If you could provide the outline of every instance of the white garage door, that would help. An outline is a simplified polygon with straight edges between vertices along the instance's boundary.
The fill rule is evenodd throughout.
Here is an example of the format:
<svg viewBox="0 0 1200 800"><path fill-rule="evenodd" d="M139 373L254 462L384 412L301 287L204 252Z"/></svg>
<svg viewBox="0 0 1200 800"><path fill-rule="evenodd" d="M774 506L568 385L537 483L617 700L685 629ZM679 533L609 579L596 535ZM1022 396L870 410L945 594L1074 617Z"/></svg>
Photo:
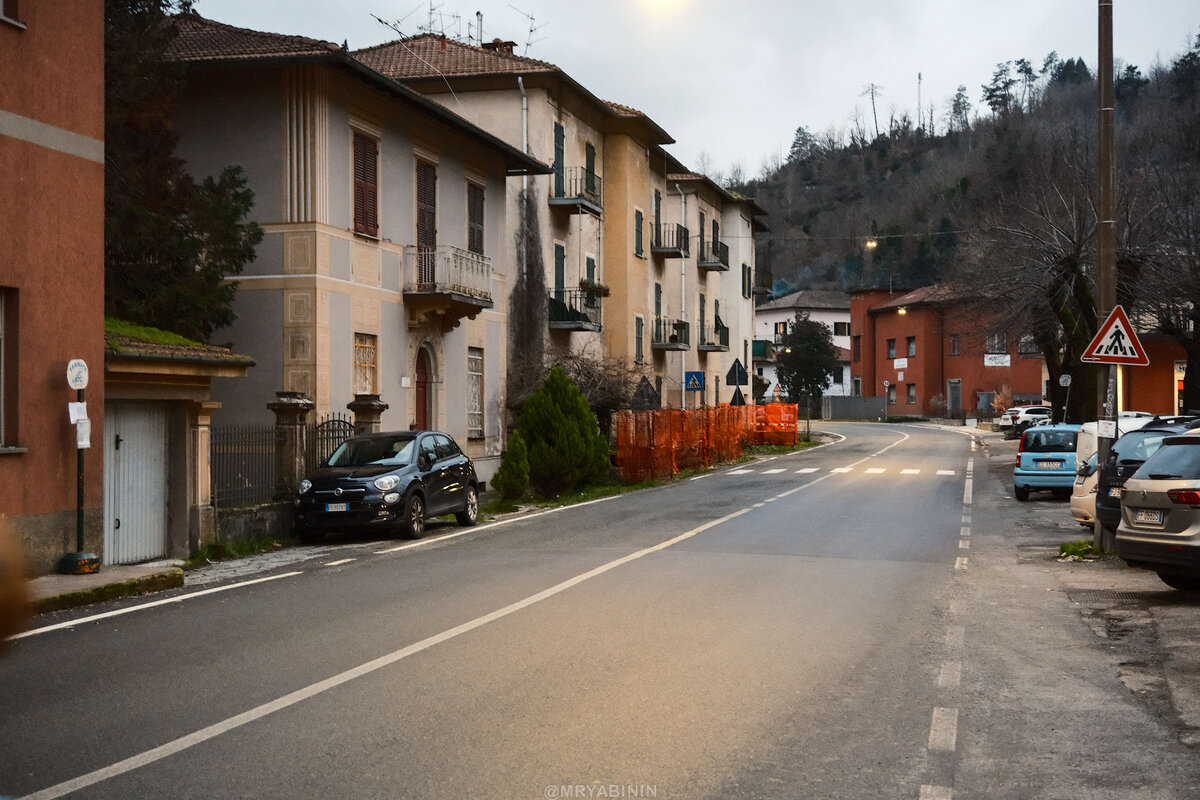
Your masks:
<svg viewBox="0 0 1200 800"><path fill-rule="evenodd" d="M103 560L105 564L128 564L166 557L167 487L167 408L162 404L112 403L105 406L105 515Z"/></svg>

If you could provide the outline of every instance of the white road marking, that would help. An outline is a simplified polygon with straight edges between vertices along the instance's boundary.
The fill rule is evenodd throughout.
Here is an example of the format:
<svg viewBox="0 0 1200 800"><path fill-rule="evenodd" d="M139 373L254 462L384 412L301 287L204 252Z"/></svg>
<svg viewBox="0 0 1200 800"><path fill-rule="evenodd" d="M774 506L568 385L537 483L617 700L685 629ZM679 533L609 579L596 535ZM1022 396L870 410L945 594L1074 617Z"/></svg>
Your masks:
<svg viewBox="0 0 1200 800"><path fill-rule="evenodd" d="M972 504L972 480L969 476L965 481L963 500L963 504L968 506Z"/></svg>
<svg viewBox="0 0 1200 800"><path fill-rule="evenodd" d="M737 475L752 474L755 470L745 469L739 469L735 470L731 470L728 474L733 475Z"/></svg>
<svg viewBox="0 0 1200 800"><path fill-rule="evenodd" d="M958 710L953 708L934 707L928 746L930 750L954 752L956 746L957 724Z"/></svg>
<svg viewBox="0 0 1200 800"><path fill-rule="evenodd" d="M852 471L852 467L839 467L832 470L833 473L848 473Z"/></svg>
<svg viewBox="0 0 1200 800"><path fill-rule="evenodd" d="M955 570L959 570L959 571L967 569L968 563L968 559L965 557L957 557L955 564Z"/></svg>
<svg viewBox="0 0 1200 800"><path fill-rule="evenodd" d="M325 563L324 566L329 567L337 566L352 562L358 559L355 558L347 558L343 559L337 560Z"/></svg>
<svg viewBox="0 0 1200 800"><path fill-rule="evenodd" d="M509 605L320 681L161 745L110 765L60 783L26 796L23 800L51 800L94 785L158 761L350 682L541 602L619 567L687 540L749 512L750 508L743 508L655 545L637 551L587 571ZM783 496L804 488L810 483L787 492Z"/></svg>
<svg viewBox="0 0 1200 800"><path fill-rule="evenodd" d="M299 570L286 573L259 578L228 585L193 592L170 598L153 601L139 605L84 617L31 630L16 634L9 638L14 640L104 619L118 616L159 606L186 601L197 597L303 574Z"/></svg>
<svg viewBox="0 0 1200 800"><path fill-rule="evenodd" d="M868 474L882 474L886 472L886 468L870 468L865 471Z"/></svg>
<svg viewBox="0 0 1200 800"><path fill-rule="evenodd" d="M963 525L960 529L960 536L965 538L970 536L971 532L971 529L969 525Z"/></svg>
<svg viewBox="0 0 1200 800"><path fill-rule="evenodd" d="M926 785L920 786L919 800L953 800L952 789L949 787Z"/></svg>
<svg viewBox="0 0 1200 800"><path fill-rule="evenodd" d="M959 546L960 549L970 549L970 541L967 539L960 539Z"/></svg>
<svg viewBox="0 0 1200 800"><path fill-rule="evenodd" d="M706 473L708 474L699 475L691 477L689 480L694 481L710 477L712 476L712 473Z"/></svg>
<svg viewBox="0 0 1200 800"><path fill-rule="evenodd" d="M911 475L920 474L921 470L919 469L902 469L901 472L902 475Z"/></svg>
<svg viewBox="0 0 1200 800"><path fill-rule="evenodd" d="M786 469L782 468L775 468L769 469L764 471L763 474L766 475L778 474L787 471Z"/></svg>
<svg viewBox="0 0 1200 800"><path fill-rule="evenodd" d="M941 666L938 678L938 686L941 688L955 688L960 686L962 666L960 662L953 661L951 662L944 662Z"/></svg>
<svg viewBox="0 0 1200 800"><path fill-rule="evenodd" d="M940 470L937 470L936 474L939 476L953 476L956 474L955 470L949 470L944 469Z"/></svg>
<svg viewBox="0 0 1200 800"><path fill-rule="evenodd" d="M953 650L961 649L965 639L965 626L952 625L954 626L948 626L946 634L946 643L947 647Z"/></svg>
<svg viewBox="0 0 1200 800"><path fill-rule="evenodd" d="M810 467L811 468L804 468L797 470L795 474L810 474L819 471L818 468L814 468Z"/></svg>

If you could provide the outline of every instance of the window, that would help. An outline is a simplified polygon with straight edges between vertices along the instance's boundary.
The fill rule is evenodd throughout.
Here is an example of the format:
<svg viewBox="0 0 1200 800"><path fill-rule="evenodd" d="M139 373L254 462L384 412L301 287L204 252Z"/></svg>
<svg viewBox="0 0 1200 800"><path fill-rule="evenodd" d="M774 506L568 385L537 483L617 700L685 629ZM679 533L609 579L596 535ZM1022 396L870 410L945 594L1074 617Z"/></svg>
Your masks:
<svg viewBox="0 0 1200 800"><path fill-rule="evenodd" d="M915 405L917 401L916 388L915 384L910 383L906 385L906 403L910 405Z"/></svg>
<svg viewBox="0 0 1200 800"><path fill-rule="evenodd" d="M706 216L703 212L699 212L699 247L701 258L703 255L705 243L705 230Z"/></svg>
<svg viewBox="0 0 1200 800"><path fill-rule="evenodd" d="M644 255L643 241L643 212L639 209L635 209L634 251L636 256L641 257Z"/></svg>
<svg viewBox="0 0 1200 800"><path fill-rule="evenodd" d="M852 396L858 397L862 397L862 380L859 376L852 378Z"/></svg>
<svg viewBox="0 0 1200 800"><path fill-rule="evenodd" d="M483 187L473 183L468 183L467 197L468 215L468 251L484 255L484 191Z"/></svg>
<svg viewBox="0 0 1200 800"><path fill-rule="evenodd" d="M751 278L752 276L750 267L743 263L742 266L742 296L749 299L752 295L752 291Z"/></svg>
<svg viewBox="0 0 1200 800"><path fill-rule="evenodd" d="M916 357L916 336L906 337L906 341L907 357Z"/></svg>
<svg viewBox="0 0 1200 800"><path fill-rule="evenodd" d="M554 246L554 297L558 300L565 301L565 264L566 254L564 245L556 243Z"/></svg>
<svg viewBox="0 0 1200 800"><path fill-rule="evenodd" d="M986 334L986 347L985 352L991 354L1003 354L1008 353L1006 335L1004 331Z"/></svg>
<svg viewBox="0 0 1200 800"><path fill-rule="evenodd" d="M887 405L895 405L897 401L897 388L896 384L890 384L887 389Z"/></svg>
<svg viewBox="0 0 1200 800"><path fill-rule="evenodd" d="M836 336L850 336L850 322L835 322L833 326L833 334Z"/></svg>
<svg viewBox="0 0 1200 800"><path fill-rule="evenodd" d="M949 337L949 355L960 355L959 342L959 334L951 334Z"/></svg>
<svg viewBox="0 0 1200 800"><path fill-rule="evenodd" d="M594 285L597 283L596 270L596 262L595 257L590 255L586 257L586 279L588 283ZM589 307L593 308L599 306L598 295L589 293L585 295L585 304Z"/></svg>
<svg viewBox="0 0 1200 800"><path fill-rule="evenodd" d="M378 144L376 140L359 132L353 132L353 160L354 182L353 194L354 216L354 232L372 236L378 236Z"/></svg>
<svg viewBox="0 0 1200 800"><path fill-rule="evenodd" d="M18 0L0 0L0 18L18 28L23 29L26 27L19 20Z"/></svg>
<svg viewBox="0 0 1200 800"><path fill-rule="evenodd" d="M589 194L596 194L596 175L595 171L596 153L594 145L589 142L585 144L585 192Z"/></svg>
<svg viewBox="0 0 1200 800"><path fill-rule="evenodd" d="M640 364L644 362L644 319L638 315L635 319L635 348L634 359L635 363Z"/></svg>
<svg viewBox="0 0 1200 800"><path fill-rule="evenodd" d="M376 386L377 366L377 337L373 335L356 333L354 339L354 394L377 394Z"/></svg>
<svg viewBox="0 0 1200 800"><path fill-rule="evenodd" d="M719 242L719 222L715 218L712 222L712 244L715 251Z"/></svg>
<svg viewBox="0 0 1200 800"><path fill-rule="evenodd" d="M554 159L553 164L554 186L554 197L561 197L565 196L564 165L565 131L562 125L556 122L554 126Z"/></svg>
<svg viewBox="0 0 1200 800"><path fill-rule="evenodd" d="M861 335L857 335L852 338L852 357L854 362L861 362Z"/></svg>
<svg viewBox="0 0 1200 800"><path fill-rule="evenodd" d="M16 304L17 290L0 286L0 446L16 447L17 443L17 382L16 377L17 311Z"/></svg>
<svg viewBox="0 0 1200 800"><path fill-rule="evenodd" d="M654 312L656 318L660 318L662 313L662 284L656 282L654 288Z"/></svg>
<svg viewBox="0 0 1200 800"><path fill-rule="evenodd" d="M699 340L701 344L706 344L705 332L706 320L706 297L702 292L699 296L699 312L698 316L699 328Z"/></svg>
<svg viewBox="0 0 1200 800"><path fill-rule="evenodd" d="M416 168L417 218L416 242L419 255L419 267L418 282L422 284L436 284L437 211L436 166L429 162L417 160Z"/></svg>
<svg viewBox="0 0 1200 800"><path fill-rule="evenodd" d="M893 339L886 339L887 353L887 359L894 359L896 356L896 341L893 337Z"/></svg>
<svg viewBox="0 0 1200 800"><path fill-rule="evenodd" d="M1021 336L1018 342L1018 353L1023 356L1040 356L1040 350L1035 338L1032 334L1026 334Z"/></svg>
<svg viewBox="0 0 1200 800"><path fill-rule="evenodd" d="M787 333L788 327L788 323L784 321L782 322L776 322L774 325L774 344L782 344Z"/></svg>
<svg viewBox="0 0 1200 800"><path fill-rule="evenodd" d="M844 371L840 363L839 366L835 368L832 374L832 383L835 385L842 385L844 382Z"/></svg>
<svg viewBox="0 0 1200 800"><path fill-rule="evenodd" d="M468 390L467 429L468 439L484 439L484 352L482 348L469 347L467 357Z"/></svg>

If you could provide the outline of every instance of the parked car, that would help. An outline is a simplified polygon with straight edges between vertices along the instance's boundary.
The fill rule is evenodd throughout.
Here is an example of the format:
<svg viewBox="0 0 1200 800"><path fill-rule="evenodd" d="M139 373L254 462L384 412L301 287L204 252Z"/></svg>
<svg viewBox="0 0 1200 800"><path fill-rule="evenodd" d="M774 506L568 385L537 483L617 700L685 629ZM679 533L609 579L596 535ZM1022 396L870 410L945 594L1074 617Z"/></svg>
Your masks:
<svg viewBox="0 0 1200 800"><path fill-rule="evenodd" d="M1169 436L1185 433L1197 423L1197 417L1162 417L1153 419L1138 429L1125 433L1114 440L1106 460L1100 466L1097 482L1096 505L1097 520L1105 530L1106 537L1112 537L1121 521L1121 491L1126 481L1161 445L1162 441Z"/></svg>
<svg viewBox="0 0 1200 800"><path fill-rule="evenodd" d="M1077 450L1077 460L1079 464L1070 500L1070 507L1073 518L1082 525L1090 528L1095 522L1095 499L1098 474L1097 465L1097 453L1093 451L1088 458L1080 463Z"/></svg>
<svg viewBox="0 0 1200 800"><path fill-rule="evenodd" d="M1013 480L1014 494L1019 501L1027 500L1031 491L1048 490L1060 497L1070 496L1076 476L1076 446L1080 424L1046 424L1027 429L1022 435L1014 466Z"/></svg>
<svg viewBox="0 0 1200 800"><path fill-rule="evenodd" d="M1200 432L1165 437L1156 451L1126 480L1122 491L1121 518L1116 533L1116 553L1131 566L1154 570L1167 585L1181 590L1200 590Z"/></svg>
<svg viewBox="0 0 1200 800"><path fill-rule="evenodd" d="M1008 408L1001 416L998 424L1002 427L1011 427L1030 424L1036 419L1046 419L1052 416L1052 407L1044 405L1018 405Z"/></svg>
<svg viewBox="0 0 1200 800"><path fill-rule="evenodd" d="M295 534L303 541L322 540L327 533L368 529L392 530L412 539L422 536L426 520L453 512L459 525L470 526L477 522L479 485L472 462L449 434L433 431L375 433L353 437L343 442L321 466L301 481L296 502Z"/></svg>

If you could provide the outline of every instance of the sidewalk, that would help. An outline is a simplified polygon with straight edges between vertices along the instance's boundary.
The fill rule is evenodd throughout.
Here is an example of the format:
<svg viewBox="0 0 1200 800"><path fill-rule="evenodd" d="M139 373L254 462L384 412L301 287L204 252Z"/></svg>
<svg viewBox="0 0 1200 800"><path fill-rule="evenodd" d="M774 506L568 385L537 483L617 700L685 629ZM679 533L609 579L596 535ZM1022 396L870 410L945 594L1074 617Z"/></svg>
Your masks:
<svg viewBox="0 0 1200 800"><path fill-rule="evenodd" d="M31 603L36 613L60 610L123 597L181 587L184 583L184 572L173 562L157 562L149 564L122 566L102 566L98 572L84 575L47 575L30 580L27 584Z"/></svg>

